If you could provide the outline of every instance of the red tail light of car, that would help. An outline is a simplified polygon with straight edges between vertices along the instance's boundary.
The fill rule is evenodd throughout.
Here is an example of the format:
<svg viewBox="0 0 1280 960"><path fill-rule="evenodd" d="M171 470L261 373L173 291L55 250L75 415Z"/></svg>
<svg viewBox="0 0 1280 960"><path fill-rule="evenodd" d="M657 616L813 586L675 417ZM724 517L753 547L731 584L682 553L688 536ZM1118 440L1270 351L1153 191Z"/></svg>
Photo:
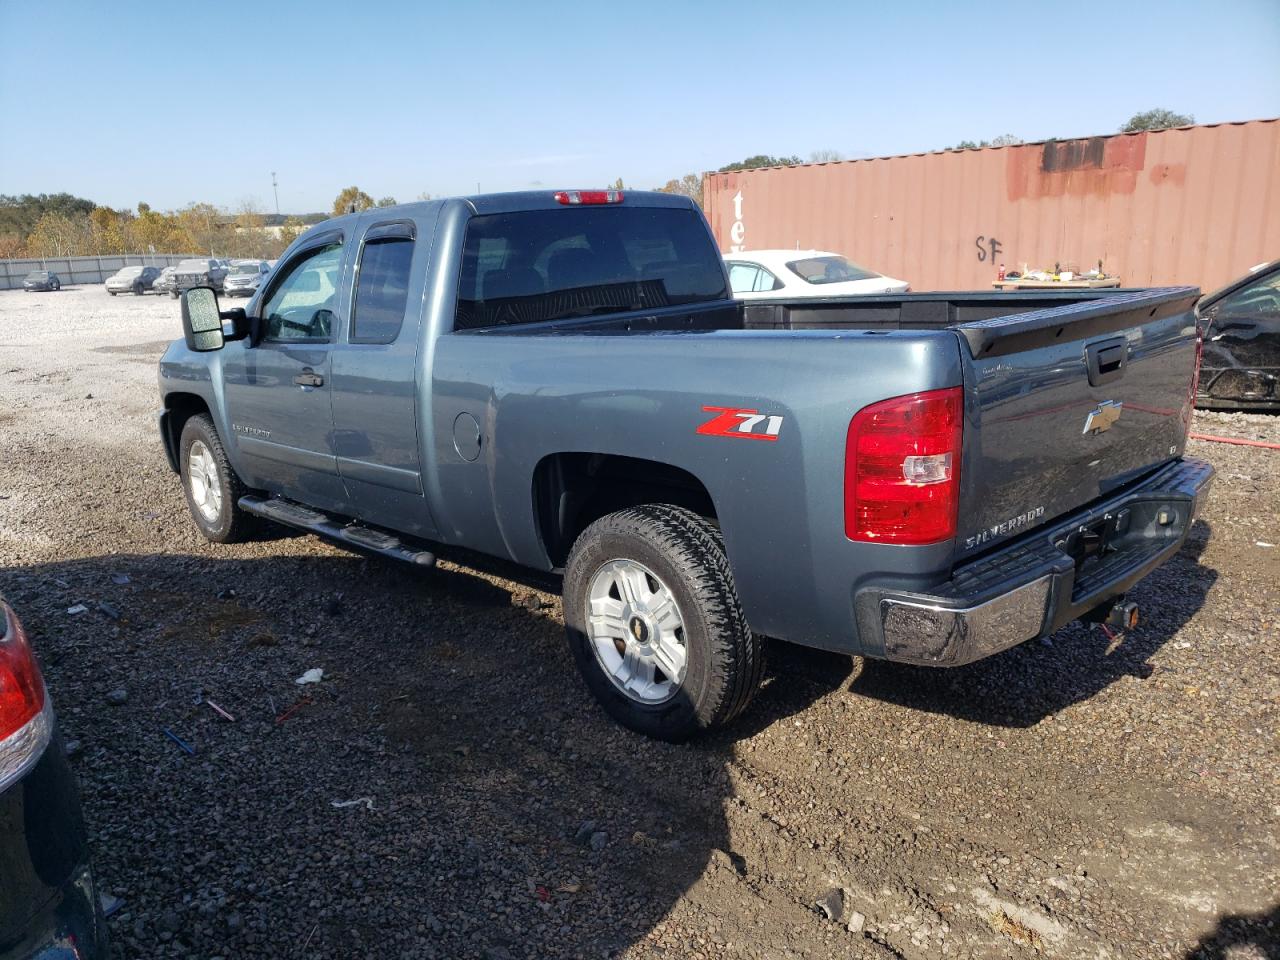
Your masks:
<svg viewBox="0 0 1280 960"><path fill-rule="evenodd" d="M845 472L845 531L849 539L857 541L920 545L939 542L956 536L959 495L959 475L963 428L963 389L956 387L902 396L867 406L858 412L851 421L847 434Z"/></svg>
<svg viewBox="0 0 1280 960"><path fill-rule="evenodd" d="M50 738L52 723L43 680L21 623L8 604L0 602L0 719L0 791L24 773L32 762L42 753Z"/></svg>

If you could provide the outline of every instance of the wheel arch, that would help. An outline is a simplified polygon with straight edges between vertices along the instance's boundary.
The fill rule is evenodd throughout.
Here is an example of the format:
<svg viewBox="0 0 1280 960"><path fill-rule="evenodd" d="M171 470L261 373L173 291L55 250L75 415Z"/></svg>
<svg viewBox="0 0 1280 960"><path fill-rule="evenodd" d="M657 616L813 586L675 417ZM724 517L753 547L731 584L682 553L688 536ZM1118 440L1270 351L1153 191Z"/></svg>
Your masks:
<svg viewBox="0 0 1280 960"><path fill-rule="evenodd" d="M655 460L590 452L560 452L544 456L535 466L531 484L531 494L538 536L553 566L563 567L573 543L584 529L599 518L619 510L648 503L667 503L686 508L713 522L718 522L717 509L708 488L697 476L681 467Z"/></svg>
<svg viewBox="0 0 1280 960"><path fill-rule="evenodd" d="M161 416L161 434L167 459L173 472L179 472L179 445L183 430L190 417L202 414L211 415L210 407L204 398L195 393L175 392L164 396L164 410Z"/></svg>

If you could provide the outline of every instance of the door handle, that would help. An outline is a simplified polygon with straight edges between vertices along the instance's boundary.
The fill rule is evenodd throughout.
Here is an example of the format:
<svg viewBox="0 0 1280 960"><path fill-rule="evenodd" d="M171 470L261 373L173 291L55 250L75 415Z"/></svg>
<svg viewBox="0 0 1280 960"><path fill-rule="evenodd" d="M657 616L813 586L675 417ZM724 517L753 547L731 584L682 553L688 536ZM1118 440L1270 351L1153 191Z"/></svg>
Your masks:
<svg viewBox="0 0 1280 960"><path fill-rule="evenodd" d="M322 375L316 373L310 368L304 368L303 372L293 378L293 382L298 385L304 387L318 387L324 385L324 379Z"/></svg>

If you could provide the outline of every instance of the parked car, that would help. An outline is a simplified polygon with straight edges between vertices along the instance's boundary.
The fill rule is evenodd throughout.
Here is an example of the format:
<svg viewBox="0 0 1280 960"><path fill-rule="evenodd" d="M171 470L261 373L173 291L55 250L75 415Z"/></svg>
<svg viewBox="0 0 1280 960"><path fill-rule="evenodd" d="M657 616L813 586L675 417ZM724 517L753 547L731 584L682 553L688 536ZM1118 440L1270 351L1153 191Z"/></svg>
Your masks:
<svg viewBox="0 0 1280 960"><path fill-rule="evenodd" d="M120 293L132 293L139 296L150 290L161 269L154 266L135 266L124 266L105 281L105 286L109 294L114 296Z"/></svg>
<svg viewBox="0 0 1280 960"><path fill-rule="evenodd" d="M33 270L24 277L22 288L24 292L55 291L60 290L60 279L56 274L46 270Z"/></svg>
<svg viewBox="0 0 1280 960"><path fill-rule="evenodd" d="M821 298L842 296L904 293L910 289L907 282L884 276L854 263L840 254L813 250L759 250L725 254L733 296L741 299L814 297Z"/></svg>
<svg viewBox="0 0 1280 960"><path fill-rule="evenodd" d="M249 297L256 291L263 280L271 271L266 261L256 260L237 260L232 262L228 273L224 281L224 293L227 297L242 296Z"/></svg>
<svg viewBox="0 0 1280 960"><path fill-rule="evenodd" d="M153 292L162 295L167 293L173 294L175 283L176 266L171 265L163 268L158 275L152 285Z"/></svg>
<svg viewBox="0 0 1280 960"><path fill-rule="evenodd" d="M0 956L14 960L32 960L58 957L103 958L109 957L105 925L90 863L76 785L57 728L52 705L20 619L0 596L0 877Z"/></svg>
<svg viewBox="0 0 1280 960"><path fill-rule="evenodd" d="M378 208L322 222L294 242L248 306L221 312L211 289L190 289L182 299L183 337L160 358L161 436L198 528L212 542L238 541L263 517L423 568L443 549L464 548L563 576L564 614L571 652L592 694L623 725L671 741L729 722L747 706L762 678L765 635L834 651L935 666L959 665L1046 635L1082 615L1131 626L1136 612L1123 593L1179 550L1214 470L1184 455L1197 353L1194 287L1133 291L1108 299L1005 295L971 313L964 299L941 294L746 303L733 299L707 223L688 197L604 190L510 193ZM808 305L831 307L825 329L802 329Z"/></svg>
<svg viewBox="0 0 1280 960"><path fill-rule="evenodd" d="M211 258L192 258L180 261L176 269L171 294L175 297L185 290L200 286L208 286L222 293L224 281L228 271L221 261Z"/></svg>
<svg viewBox="0 0 1280 960"><path fill-rule="evenodd" d="M1256 266L1248 275L1204 297L1198 307L1198 313L1206 327L1203 360L1196 405L1209 409L1239 409L1259 411L1280 411L1280 260Z"/></svg>

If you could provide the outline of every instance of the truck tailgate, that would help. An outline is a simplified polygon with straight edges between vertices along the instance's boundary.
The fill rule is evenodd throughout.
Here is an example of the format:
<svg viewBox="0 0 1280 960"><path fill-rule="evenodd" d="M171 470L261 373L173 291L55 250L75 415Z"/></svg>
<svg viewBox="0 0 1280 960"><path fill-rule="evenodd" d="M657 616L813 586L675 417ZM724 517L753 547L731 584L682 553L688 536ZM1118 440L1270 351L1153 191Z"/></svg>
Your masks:
<svg viewBox="0 0 1280 960"><path fill-rule="evenodd" d="M1122 487L1183 453L1198 345L1193 307L1200 291L1191 286L1134 292L1070 305L958 325L967 399L957 546L959 555L969 555L1047 522Z"/></svg>

